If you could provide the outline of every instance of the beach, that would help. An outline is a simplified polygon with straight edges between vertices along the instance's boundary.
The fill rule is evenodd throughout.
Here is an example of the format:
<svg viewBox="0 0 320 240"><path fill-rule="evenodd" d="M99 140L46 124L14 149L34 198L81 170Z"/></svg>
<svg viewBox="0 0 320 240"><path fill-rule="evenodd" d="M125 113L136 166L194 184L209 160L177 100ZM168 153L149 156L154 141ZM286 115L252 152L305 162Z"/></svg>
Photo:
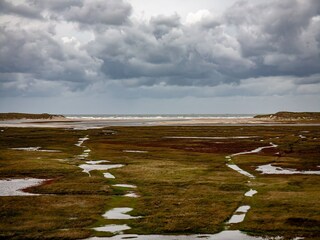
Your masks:
<svg viewBox="0 0 320 240"><path fill-rule="evenodd" d="M251 126L258 125L319 125L320 122L309 122L277 120L268 118L240 117L181 117L177 116L163 117L159 116L151 117L136 116L132 117L71 117L52 119L24 119L0 121L0 127L35 127L58 128L67 128L84 130L87 129L97 129L112 126L220 126L227 125L236 126L247 125Z"/></svg>

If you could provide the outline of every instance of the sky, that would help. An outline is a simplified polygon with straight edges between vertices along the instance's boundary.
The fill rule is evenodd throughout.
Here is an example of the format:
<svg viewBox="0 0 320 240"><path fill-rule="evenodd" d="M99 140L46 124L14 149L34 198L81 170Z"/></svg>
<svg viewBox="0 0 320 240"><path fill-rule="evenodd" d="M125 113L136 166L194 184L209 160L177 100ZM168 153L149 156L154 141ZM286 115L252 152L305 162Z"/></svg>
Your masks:
<svg viewBox="0 0 320 240"><path fill-rule="evenodd" d="M70 114L180 114L271 113L279 111L320 111L320 0L314 0L107 0L0 0L0 112L18 112Z"/></svg>

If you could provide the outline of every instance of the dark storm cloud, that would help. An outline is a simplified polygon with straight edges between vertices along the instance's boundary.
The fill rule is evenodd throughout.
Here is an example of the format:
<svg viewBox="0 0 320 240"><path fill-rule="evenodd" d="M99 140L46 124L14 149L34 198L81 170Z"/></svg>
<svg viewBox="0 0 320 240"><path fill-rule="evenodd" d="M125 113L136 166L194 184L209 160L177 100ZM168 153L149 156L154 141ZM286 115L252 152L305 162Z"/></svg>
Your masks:
<svg viewBox="0 0 320 240"><path fill-rule="evenodd" d="M105 27L111 25L121 25L127 22L129 17L131 14L131 5L121 0L68 0L64 1L60 0L56 1L47 0L39 1L34 0L30 0L33 6L40 10L45 10L49 11L49 17L53 19L63 20L78 23L82 27L92 29Z"/></svg>
<svg viewBox="0 0 320 240"><path fill-rule="evenodd" d="M0 0L0 13L3 14L9 14L26 17L27 18L33 18L38 19L42 18L42 17L37 10L27 5L19 4L12 4L11 2L4 0Z"/></svg>
<svg viewBox="0 0 320 240"><path fill-rule="evenodd" d="M52 60L63 61L63 54L62 50L58 44L52 39L48 33L41 31L33 31L32 33L26 30L10 29L7 27L0 27L1 34L0 41L1 56L0 61L0 69L2 73L15 73L13 72L22 73L39 73L43 65L43 63Z"/></svg>
<svg viewBox="0 0 320 240"><path fill-rule="evenodd" d="M50 13L57 12L62 12L72 7L81 7L83 4L83 0L53 0L55 1L49 0L40 0L42 1L36 0L27 0L27 1L30 5L31 6L36 8L41 11L44 10L48 10L52 12Z"/></svg>
<svg viewBox="0 0 320 240"><path fill-rule="evenodd" d="M172 29L177 28L181 26L180 19L180 17L176 14L175 14L171 16L162 16L152 17L150 21L150 24L153 28L152 34L158 39L160 38L171 31Z"/></svg>
<svg viewBox="0 0 320 240"><path fill-rule="evenodd" d="M244 1L238 3L228 10L225 16L226 23L233 27L235 31L234 35L241 45L242 55L256 63L256 67L252 73L255 76L282 75L294 75L303 76L318 73L320 68L319 54L320 52L319 42L320 30L319 26L320 2L315 0L305 1L297 1L285 0L283 1L270 1L257 5Z"/></svg>
<svg viewBox="0 0 320 240"><path fill-rule="evenodd" d="M7 27L1 27L0 46L0 84L2 84L1 90L7 92L8 89L15 89L17 93L22 92L39 84L36 83L49 81L54 82L59 85L59 82L64 84L69 89L73 91L86 87L94 77L90 72L97 72L100 64L99 60L94 59L87 55L85 51L81 51L70 44L64 44L61 40L57 39L52 35L45 31L37 30L29 31L18 29L11 29Z"/></svg>
<svg viewBox="0 0 320 240"><path fill-rule="evenodd" d="M169 17L165 19L161 16L160 18L152 18L149 24L126 27L119 29L111 29L97 36L95 40L88 45L88 51L92 54L103 60L102 71L108 76L113 79L142 78L146 77L150 78L149 84L156 84L160 81L164 81L170 85L215 85L221 82L226 82L235 81L249 69L253 66L253 63L242 57L240 52L241 48L237 41L224 33L223 29L216 28L204 31L200 28L181 25L176 17Z"/></svg>
<svg viewBox="0 0 320 240"><path fill-rule="evenodd" d="M1 11L10 14L28 16L27 12L36 10L46 19L41 23L35 19L34 22L6 25L9 21L2 21L0 40L0 79L2 83L2 89L17 89L22 92L35 87L52 86L75 91L90 85L105 82L116 82L118 86L128 87L159 86L193 86L198 87L211 86L241 86L237 89L249 95L260 94L272 94L272 89L264 90L266 86L263 82L271 78L275 88L280 87L279 94L286 94L294 89L293 85L297 86L319 84L320 64L320 2L316 0L296 0L266 1L262 3L255 3L251 1L240 1L219 18L210 15L185 23L178 14L155 16L148 21L131 18L132 7L126 2L121 0L88 0L44 1L27 0L24 6L13 5L7 1L0 1L3 7ZM95 36L89 43L79 43L74 37L63 38L57 36L54 31L49 30L48 24L55 25L67 23L77 24L82 29L90 30ZM228 89L223 91L227 94L235 94ZM285 83L281 84L281 77L285 77ZM251 81L241 81L244 79L255 79ZM206 94L219 94L215 91ZM188 90L185 94L193 94ZM307 87L303 91L310 91Z"/></svg>
<svg viewBox="0 0 320 240"><path fill-rule="evenodd" d="M103 60L102 70L109 78L116 79L141 78L141 85L151 85L163 82L169 85L187 85L212 86L226 82L239 82L240 79L270 76L297 76L301 77L319 73L320 65L320 51L319 40L320 32L319 1L299 1L286 0L282 1L270 1L260 4L244 1L238 3L228 10L222 19L205 18L196 24L190 25L182 25L178 15L152 17L149 23L137 25L119 29L113 29L97 36L88 48L90 53ZM149 77L149 81L144 80Z"/></svg>
<svg viewBox="0 0 320 240"><path fill-rule="evenodd" d="M81 7L72 7L67 10L64 14L64 19L68 21L72 21L90 25L100 24L111 25L120 25L128 21L128 17L130 16L131 12L131 6L121 0L101 0L99 1L85 0Z"/></svg>

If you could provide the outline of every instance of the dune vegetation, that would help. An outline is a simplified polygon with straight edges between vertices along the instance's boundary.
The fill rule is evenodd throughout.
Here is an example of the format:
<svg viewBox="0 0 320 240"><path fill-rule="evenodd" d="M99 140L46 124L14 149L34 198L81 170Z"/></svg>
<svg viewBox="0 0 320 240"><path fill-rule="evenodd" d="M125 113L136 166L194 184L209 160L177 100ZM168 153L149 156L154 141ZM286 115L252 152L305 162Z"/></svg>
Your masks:
<svg viewBox="0 0 320 240"><path fill-rule="evenodd" d="M319 121L320 119L320 112L291 112L281 111L283 112L278 112L274 114L270 114L258 115L254 116L254 118L267 118L275 120L290 120L295 121L299 120L306 121Z"/></svg>
<svg viewBox="0 0 320 240"><path fill-rule="evenodd" d="M39 114L21 113L0 113L0 121L7 120L27 119L51 119L60 118L64 118L64 116L62 115L57 115L45 113Z"/></svg>

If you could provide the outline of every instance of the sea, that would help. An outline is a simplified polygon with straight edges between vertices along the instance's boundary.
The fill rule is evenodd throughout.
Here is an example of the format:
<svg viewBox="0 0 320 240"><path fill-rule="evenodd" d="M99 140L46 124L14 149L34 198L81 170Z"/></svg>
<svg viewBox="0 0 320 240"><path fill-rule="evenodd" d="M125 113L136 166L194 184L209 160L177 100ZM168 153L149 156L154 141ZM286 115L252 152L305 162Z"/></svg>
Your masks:
<svg viewBox="0 0 320 240"><path fill-rule="evenodd" d="M80 119L78 118L85 120L133 120L137 119L148 120L165 120L182 119L180 120L187 119L220 119L231 118L229 119L238 118L250 118L256 115L257 114L65 114L64 116L69 119Z"/></svg>

